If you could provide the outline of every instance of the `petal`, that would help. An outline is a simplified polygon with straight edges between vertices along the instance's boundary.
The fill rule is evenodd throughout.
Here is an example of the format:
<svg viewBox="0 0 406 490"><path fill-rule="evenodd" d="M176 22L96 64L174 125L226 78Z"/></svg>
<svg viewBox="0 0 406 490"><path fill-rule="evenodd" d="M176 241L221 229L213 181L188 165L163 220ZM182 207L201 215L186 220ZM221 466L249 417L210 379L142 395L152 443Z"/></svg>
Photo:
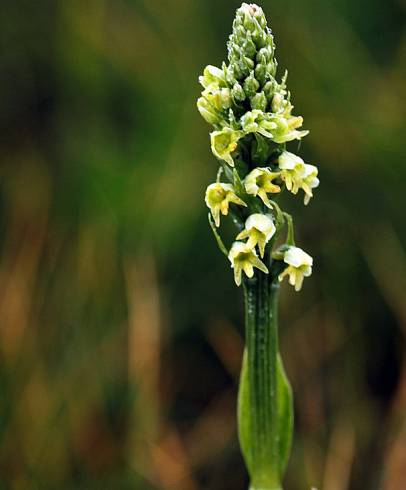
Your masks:
<svg viewBox="0 0 406 490"><path fill-rule="evenodd" d="M266 266L258 257L254 256L252 259L252 262L253 266L257 268L263 272L267 274L269 272L267 267Z"/></svg>
<svg viewBox="0 0 406 490"><path fill-rule="evenodd" d="M258 240L258 246L260 253L260 257L262 258L264 257L266 241L265 237L260 237Z"/></svg>
<svg viewBox="0 0 406 490"><path fill-rule="evenodd" d="M218 227L220 226L220 210L218 206L216 206L211 208L211 212L217 228Z"/></svg>
<svg viewBox="0 0 406 490"><path fill-rule="evenodd" d="M272 206L265 191L264 190L260 190L258 193L259 196L263 202L265 206L271 209L272 209Z"/></svg>
<svg viewBox="0 0 406 490"><path fill-rule="evenodd" d="M289 268L288 266L283 272L279 274L278 279L280 283L289 272L288 270Z"/></svg>
<svg viewBox="0 0 406 490"><path fill-rule="evenodd" d="M295 285L296 281L296 269L292 267L291 266L289 273L289 284L293 286Z"/></svg>
<svg viewBox="0 0 406 490"><path fill-rule="evenodd" d="M221 212L223 215L227 215L228 214L229 204L227 200L228 199L224 199L220 204L220 208Z"/></svg>
<svg viewBox="0 0 406 490"><path fill-rule="evenodd" d="M237 286L240 286L241 284L241 278L242 270L241 265L240 263L236 263L234 267L234 279Z"/></svg>
<svg viewBox="0 0 406 490"><path fill-rule="evenodd" d="M254 249L258 242L258 235L255 233L251 232L247 232L249 235L249 239L246 244L248 250L249 249Z"/></svg>
<svg viewBox="0 0 406 490"><path fill-rule="evenodd" d="M247 276L247 277L252 278L254 274L253 266L250 262L246 261L243 262L243 267L244 271Z"/></svg>
<svg viewBox="0 0 406 490"><path fill-rule="evenodd" d="M246 208L247 204L245 202L236 195L235 194L231 194L229 197L229 202L231 202L238 205L245 206Z"/></svg>
<svg viewBox="0 0 406 490"><path fill-rule="evenodd" d="M295 291L300 291L302 287L304 277L302 273L299 271L297 271L296 274L296 280L295 287Z"/></svg>
<svg viewBox="0 0 406 490"><path fill-rule="evenodd" d="M236 240L241 240L247 238L249 236L249 232L248 230L244 230L242 231L237 235Z"/></svg>

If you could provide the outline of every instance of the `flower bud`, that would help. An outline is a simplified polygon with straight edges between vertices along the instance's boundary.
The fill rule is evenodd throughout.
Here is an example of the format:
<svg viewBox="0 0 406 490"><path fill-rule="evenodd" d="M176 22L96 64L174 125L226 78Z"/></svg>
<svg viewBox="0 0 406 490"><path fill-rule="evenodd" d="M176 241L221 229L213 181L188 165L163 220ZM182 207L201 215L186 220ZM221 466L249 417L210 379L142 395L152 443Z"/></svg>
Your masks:
<svg viewBox="0 0 406 490"><path fill-rule="evenodd" d="M214 125L219 123L221 119L218 113L212 105L208 102L206 98L202 97L200 97L197 102L197 106L200 113L205 120L210 124Z"/></svg>
<svg viewBox="0 0 406 490"><path fill-rule="evenodd" d="M245 100L246 96L244 91L241 85L237 82L236 82L233 87L231 92L232 96L237 102L241 102Z"/></svg>
<svg viewBox="0 0 406 490"><path fill-rule="evenodd" d="M277 68L277 63L276 61L272 61L267 64L267 72L273 77L275 77Z"/></svg>
<svg viewBox="0 0 406 490"><path fill-rule="evenodd" d="M271 102L275 89L276 82L274 80L270 80L264 85L263 90L269 102L270 100Z"/></svg>
<svg viewBox="0 0 406 490"><path fill-rule="evenodd" d="M259 63L261 64L257 64L255 68L255 77L260 84L260 85L264 85L267 75L267 68L265 64Z"/></svg>
<svg viewBox="0 0 406 490"><path fill-rule="evenodd" d="M265 111L266 109L267 103L267 99L264 93L265 92L259 92L252 97L250 101L251 103L251 107L252 109L256 109L261 111Z"/></svg>
<svg viewBox="0 0 406 490"><path fill-rule="evenodd" d="M272 101L272 110L275 114L276 113L280 112L283 108L284 107L283 104L284 100L283 96L279 93L278 92L274 94Z"/></svg>
<svg viewBox="0 0 406 490"><path fill-rule="evenodd" d="M226 82L231 86L233 86L236 81L236 79L234 67L233 65L229 65L226 69L225 71L226 75Z"/></svg>
<svg viewBox="0 0 406 490"><path fill-rule="evenodd" d="M205 89L217 89L220 87L224 87L226 83L224 71L223 70L209 64L204 70L203 75L199 77L199 81Z"/></svg>
<svg viewBox="0 0 406 490"><path fill-rule="evenodd" d="M257 52L256 46L252 40L251 36L248 32L248 36L243 45L243 49L245 56L246 56L252 59L254 58Z"/></svg>
<svg viewBox="0 0 406 490"><path fill-rule="evenodd" d="M257 63L261 63L266 64L270 59L272 55L270 52L270 50L268 48L264 47L265 48L261 48L258 52L256 58Z"/></svg>
<svg viewBox="0 0 406 490"><path fill-rule="evenodd" d="M253 97L257 91L259 87L259 83L256 79L254 75L254 72L251 72L249 76L245 79L244 84L244 90L245 94L249 97Z"/></svg>

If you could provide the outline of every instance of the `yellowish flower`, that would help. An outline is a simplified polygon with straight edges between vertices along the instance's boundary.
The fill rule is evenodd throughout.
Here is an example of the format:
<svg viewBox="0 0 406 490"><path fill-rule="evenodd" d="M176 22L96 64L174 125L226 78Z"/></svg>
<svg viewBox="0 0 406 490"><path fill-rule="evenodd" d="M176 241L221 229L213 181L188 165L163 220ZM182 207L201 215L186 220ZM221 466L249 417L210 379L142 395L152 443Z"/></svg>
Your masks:
<svg viewBox="0 0 406 490"><path fill-rule="evenodd" d="M258 109L251 110L253 111L248 112L241 117L241 124L243 129L245 133L258 133L270 139L273 139L273 131L277 126L275 122L270 121L266 113Z"/></svg>
<svg viewBox="0 0 406 490"><path fill-rule="evenodd" d="M268 270L264 263L259 259L254 249L248 247L245 243L238 241L233 243L228 256L231 263L231 266L234 270L234 278L237 286L241 286L242 275L242 271L244 271L247 277L252 278L254 274L254 267L268 274Z"/></svg>
<svg viewBox="0 0 406 490"><path fill-rule="evenodd" d="M285 151L278 157L278 165L281 170L281 177L285 182L286 188L294 194L296 194L301 186L302 181L305 175L305 164L303 160L298 156L294 154L287 151Z"/></svg>
<svg viewBox="0 0 406 490"><path fill-rule="evenodd" d="M291 141L296 139L300 139L305 136L310 132L306 130L299 131L297 128L301 127L303 123L303 118L300 116L293 116L289 114L285 114L281 115L277 114L278 115L273 116L271 120L275 125L274 129L272 131L273 136L272 139L275 142L280 144Z"/></svg>
<svg viewBox="0 0 406 490"><path fill-rule="evenodd" d="M217 227L220 225L220 213L227 216L230 203L232 203L243 206L247 204L243 201L235 194L233 186L231 184L217 183L213 183L207 187L205 198L206 204L210 210Z"/></svg>
<svg viewBox="0 0 406 490"><path fill-rule="evenodd" d="M299 189L303 189L305 194L304 199L304 204L307 205L313 195L311 190L319 185L318 170L316 166L304 163L304 161L299 157L290 152L284 151L280 156L278 160L278 164L281 171L281 178L285 181L287 189L296 195Z"/></svg>
<svg viewBox="0 0 406 490"><path fill-rule="evenodd" d="M257 244L262 258L264 255L266 245L275 233L276 229L271 216L257 213L256 213L249 216L245 223L245 229L235 238L238 240L248 238L246 244L248 248L254 249Z"/></svg>
<svg viewBox="0 0 406 490"><path fill-rule="evenodd" d="M237 148L238 140L245 134L241 131L237 131L230 128L226 128L221 131L215 131L211 133L211 148L214 155L218 158L225 161L232 167L234 166L234 162L231 155Z"/></svg>
<svg viewBox="0 0 406 490"><path fill-rule="evenodd" d="M278 277L279 281L282 281L285 276L289 275L289 283L294 287L297 292L301 289L304 277L307 277L311 275L312 271L313 260L311 256L298 247L290 246L284 255L284 261L288 266Z"/></svg>
<svg viewBox="0 0 406 490"><path fill-rule="evenodd" d="M302 180L301 187L305 193L304 198L304 203L306 206L309 202L311 197L313 197L312 189L318 187L320 182L317 176L318 174L318 170L316 166L308 164L305 164L305 174Z"/></svg>
<svg viewBox="0 0 406 490"><path fill-rule="evenodd" d="M212 90L216 90L227 85L226 82L224 71L221 69L212 65L208 65L204 70L203 75L199 77L199 81L202 86L206 89Z"/></svg>
<svg viewBox="0 0 406 490"><path fill-rule="evenodd" d="M256 168L248 174L244 180L244 185L247 193L256 196L258 195L266 206L270 209L272 206L267 195L269 193L277 193L281 190L279 186L273 183L273 180L280 176L280 172L273 172L267 168Z"/></svg>

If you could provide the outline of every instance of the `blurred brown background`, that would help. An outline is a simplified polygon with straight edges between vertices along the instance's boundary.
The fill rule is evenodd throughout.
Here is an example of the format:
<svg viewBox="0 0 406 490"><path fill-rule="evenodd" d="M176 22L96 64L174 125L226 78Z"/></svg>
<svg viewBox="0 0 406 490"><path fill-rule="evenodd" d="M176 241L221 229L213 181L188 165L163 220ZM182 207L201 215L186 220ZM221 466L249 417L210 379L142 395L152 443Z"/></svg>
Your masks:
<svg viewBox="0 0 406 490"><path fill-rule="evenodd" d="M0 489L247 490L247 479L238 448L235 424L235 402L242 346L242 293L234 287L231 270L217 249L209 229L203 197L206 186L214 180L217 167L209 147L208 128L194 106L200 90L196 79L206 64L221 64L237 1L201 0L39 0L4 0L0 19L1 181L0 206ZM296 218L298 242L315 257L314 273L299 295L284 285L280 318L282 352L295 394L296 434L284 490L375 490L406 490L406 362L405 159L405 116L406 48L404 0L268 0L262 4L276 37L280 73L287 66L294 104L311 132L301 145L304 159L319 166L321 185L307 209L297 200L287 198L283 204Z"/></svg>

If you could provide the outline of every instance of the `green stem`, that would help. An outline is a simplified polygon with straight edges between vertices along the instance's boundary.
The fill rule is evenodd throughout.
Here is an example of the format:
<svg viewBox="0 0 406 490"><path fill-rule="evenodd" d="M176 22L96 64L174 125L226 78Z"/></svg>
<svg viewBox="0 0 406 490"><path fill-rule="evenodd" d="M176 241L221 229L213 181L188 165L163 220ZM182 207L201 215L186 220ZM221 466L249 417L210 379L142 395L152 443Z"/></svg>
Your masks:
<svg viewBox="0 0 406 490"><path fill-rule="evenodd" d="M251 485L251 490L280 490L279 449L277 386L278 375L277 370L278 342L277 311L279 284L277 280L273 281L270 275L258 272L253 279L245 281L245 311L248 382L249 388L248 402L250 435Z"/></svg>

